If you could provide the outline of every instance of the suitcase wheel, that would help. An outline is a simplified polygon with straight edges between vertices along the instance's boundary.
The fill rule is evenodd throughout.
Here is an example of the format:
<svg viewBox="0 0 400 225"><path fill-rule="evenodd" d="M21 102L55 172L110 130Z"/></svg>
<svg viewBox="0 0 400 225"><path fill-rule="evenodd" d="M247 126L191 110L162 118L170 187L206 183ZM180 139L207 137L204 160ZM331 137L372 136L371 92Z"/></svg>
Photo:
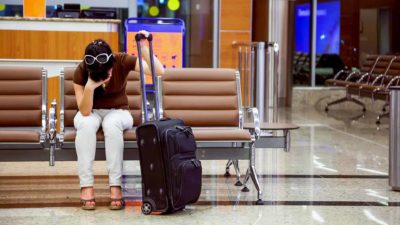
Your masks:
<svg viewBox="0 0 400 225"><path fill-rule="evenodd" d="M144 202L141 208L143 214L147 215L151 214L152 210L152 205L148 202Z"/></svg>

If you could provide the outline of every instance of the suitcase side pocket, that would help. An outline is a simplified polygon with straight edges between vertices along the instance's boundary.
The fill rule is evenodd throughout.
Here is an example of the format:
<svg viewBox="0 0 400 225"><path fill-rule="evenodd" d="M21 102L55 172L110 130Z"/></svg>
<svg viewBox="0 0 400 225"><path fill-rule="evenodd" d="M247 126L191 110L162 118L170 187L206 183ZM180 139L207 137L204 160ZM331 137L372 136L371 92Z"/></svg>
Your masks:
<svg viewBox="0 0 400 225"><path fill-rule="evenodd" d="M186 160L182 162L178 167L177 172L175 178L175 183L176 185L174 193L174 202L173 200L174 207L179 208L179 207L189 203L193 203L197 201L200 195L201 189L202 170L200 161L196 159L189 159L191 160Z"/></svg>

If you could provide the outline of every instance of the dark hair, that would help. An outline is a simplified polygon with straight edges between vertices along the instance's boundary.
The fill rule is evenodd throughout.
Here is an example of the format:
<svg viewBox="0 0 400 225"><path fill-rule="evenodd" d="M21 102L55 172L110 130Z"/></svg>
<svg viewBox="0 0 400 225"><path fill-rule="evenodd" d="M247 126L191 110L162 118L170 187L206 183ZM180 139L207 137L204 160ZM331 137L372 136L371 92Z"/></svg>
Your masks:
<svg viewBox="0 0 400 225"><path fill-rule="evenodd" d="M112 55L107 63L103 64L101 64L96 61L91 65L87 65L85 62L86 70L88 72L91 79L97 82L98 81L106 79L108 76L107 71L112 68L115 62L115 59L113 55ZM105 53L108 55L113 53L112 52L111 47L104 40L100 39L97 39L88 44L85 50L85 55L91 55L95 57L100 54Z"/></svg>

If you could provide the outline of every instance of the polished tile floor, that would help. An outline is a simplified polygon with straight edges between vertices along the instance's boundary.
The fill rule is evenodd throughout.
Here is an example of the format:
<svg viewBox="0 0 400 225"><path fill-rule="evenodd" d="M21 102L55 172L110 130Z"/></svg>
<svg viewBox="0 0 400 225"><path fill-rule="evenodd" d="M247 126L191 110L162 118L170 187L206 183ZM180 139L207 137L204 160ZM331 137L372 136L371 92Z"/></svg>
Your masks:
<svg viewBox="0 0 400 225"><path fill-rule="evenodd" d="M96 197L100 206L93 212L83 211L78 207L79 191L75 162L57 162L55 167L48 167L47 163L0 163L0 224L175 224L364 224L400 224L400 192L392 192L388 184L388 121L384 120L378 129L375 124L375 114L370 112L356 121L349 119L358 116L356 110L334 106L328 115L319 108L281 109L280 114L280 121L294 122L302 127L292 133L292 152L286 153L279 149L257 149L257 167L266 205L260 206L253 205L257 195L253 185L248 185L251 191L246 193L240 191L241 187L234 186L234 177L227 178L223 176L225 161L203 161L204 172L202 193L198 203L187 207L184 211L172 215L158 216L143 216L140 211L140 182L138 162L130 161L125 163L125 195L129 202L125 210L114 212L106 208L108 194L105 162L95 162L96 185ZM240 161L241 171L246 169L247 161Z"/></svg>

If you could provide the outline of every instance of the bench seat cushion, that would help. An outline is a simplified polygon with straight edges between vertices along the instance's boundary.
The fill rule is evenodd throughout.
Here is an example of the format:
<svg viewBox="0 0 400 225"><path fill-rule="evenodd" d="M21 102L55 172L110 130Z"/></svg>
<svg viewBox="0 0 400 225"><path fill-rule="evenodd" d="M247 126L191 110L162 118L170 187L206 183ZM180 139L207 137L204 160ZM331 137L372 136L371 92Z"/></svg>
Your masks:
<svg viewBox="0 0 400 225"><path fill-rule="evenodd" d="M245 130L237 128L218 128L220 127L214 128L192 128L196 141L251 141L251 136L248 130ZM72 128L66 128L64 135L64 142L74 142L76 134L76 130ZM136 141L136 136L135 129L131 129L124 132L124 141ZM104 135L101 129L97 133L97 141L104 141Z"/></svg>
<svg viewBox="0 0 400 225"><path fill-rule="evenodd" d="M32 143L30 142L39 143L40 141L40 130L0 130L0 142L25 142Z"/></svg>
<svg viewBox="0 0 400 225"><path fill-rule="evenodd" d="M245 130L237 128L225 128L213 127L211 128L192 128L196 141L251 141L251 136L248 130Z"/></svg>
<svg viewBox="0 0 400 225"><path fill-rule="evenodd" d="M343 80L339 80L329 79L327 81L326 79L325 85L330 86L335 86L346 87L348 85L354 83L352 82Z"/></svg>
<svg viewBox="0 0 400 225"><path fill-rule="evenodd" d="M65 129L64 138L64 142L74 142L75 140L76 134L76 130L72 128L67 128ZM124 140L127 141L136 141L136 135L135 130L136 128L132 129L131 129L124 131ZM102 130L100 129L97 133L97 141L104 141L104 134Z"/></svg>

